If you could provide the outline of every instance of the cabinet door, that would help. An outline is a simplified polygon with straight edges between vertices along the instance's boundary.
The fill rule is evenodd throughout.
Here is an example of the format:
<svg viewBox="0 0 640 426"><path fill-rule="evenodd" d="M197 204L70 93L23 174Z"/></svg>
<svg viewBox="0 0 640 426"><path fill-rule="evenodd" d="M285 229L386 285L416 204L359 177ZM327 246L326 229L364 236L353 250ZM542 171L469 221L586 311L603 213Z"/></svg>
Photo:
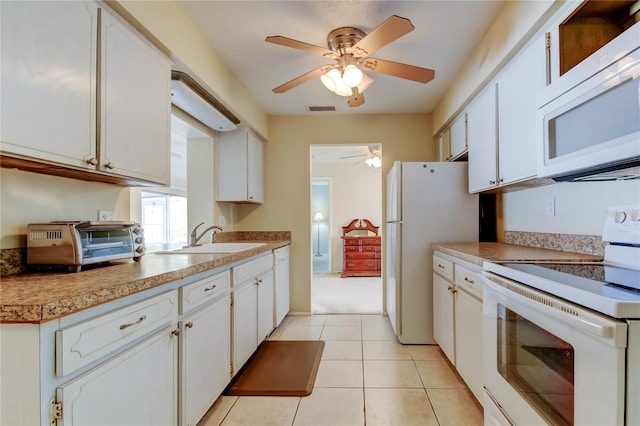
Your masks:
<svg viewBox="0 0 640 426"><path fill-rule="evenodd" d="M170 63L167 59L139 35L128 28L106 10L101 8L101 116L99 169L125 176L162 184L170 184Z"/></svg>
<svg viewBox="0 0 640 426"><path fill-rule="evenodd" d="M454 313L453 284L443 278L437 274L433 274L433 306L434 338L442 350L452 363L455 364L454 331Z"/></svg>
<svg viewBox="0 0 640 426"><path fill-rule="evenodd" d="M171 334L171 329L166 329L75 380L58 388L57 393L58 402L62 402L63 418L57 422L59 426L118 425L156 426L177 424L177 373L178 359L177 355L178 339Z"/></svg>
<svg viewBox="0 0 640 426"><path fill-rule="evenodd" d="M182 425L196 425L228 384L230 379L230 339L230 299L228 295L222 299L215 302L182 321L182 359L181 391Z"/></svg>
<svg viewBox="0 0 640 426"><path fill-rule="evenodd" d="M455 306L455 338L456 360L456 368L476 398L481 402L483 401L483 353L482 348L483 346L482 303L477 299L465 291L460 290L456 293Z"/></svg>
<svg viewBox="0 0 640 426"><path fill-rule="evenodd" d="M499 142L498 152L499 156L499 181L501 185L515 182L536 176L537 167L536 136L541 133L537 130L537 94L544 86L544 68L543 63L544 53L540 44L534 43L519 54L507 67L500 76L498 80Z"/></svg>
<svg viewBox="0 0 640 426"><path fill-rule="evenodd" d="M447 161L451 160L451 132L450 128L445 129L439 137L439 147L440 151L439 154L440 161Z"/></svg>
<svg viewBox="0 0 640 426"><path fill-rule="evenodd" d="M469 192L473 193L493 188L497 185L496 130L497 125L496 112L496 84L491 84L473 101L468 110L468 144Z"/></svg>
<svg viewBox="0 0 640 426"><path fill-rule="evenodd" d="M284 247L273 251L275 260L274 267L275 291L275 324L276 328L282 321L288 313L290 308L290 270L289 247Z"/></svg>
<svg viewBox="0 0 640 426"><path fill-rule="evenodd" d="M269 270L258 276L259 285L257 286L258 290L258 325L257 344L259 344L274 330L274 287L273 270Z"/></svg>
<svg viewBox="0 0 640 426"><path fill-rule="evenodd" d="M252 132L248 131L247 135L247 197L249 202L262 203L264 200L263 177L263 144L261 140L255 136Z"/></svg>
<svg viewBox="0 0 640 426"><path fill-rule="evenodd" d="M86 161L96 158L96 135L95 131L96 95L97 8L94 2L30 2L9 1L0 3L0 29L1 33L0 64L0 149L4 152L80 167L95 168Z"/></svg>
<svg viewBox="0 0 640 426"><path fill-rule="evenodd" d="M257 326L257 286L251 282L238 289L233 292L233 303L232 310L233 314L232 335L233 348L232 355L233 369L234 375L241 368L257 348L257 337L258 333Z"/></svg>
<svg viewBox="0 0 640 426"><path fill-rule="evenodd" d="M450 128L450 159L454 159L466 152L467 152L468 146L467 113L462 113L454 120Z"/></svg>

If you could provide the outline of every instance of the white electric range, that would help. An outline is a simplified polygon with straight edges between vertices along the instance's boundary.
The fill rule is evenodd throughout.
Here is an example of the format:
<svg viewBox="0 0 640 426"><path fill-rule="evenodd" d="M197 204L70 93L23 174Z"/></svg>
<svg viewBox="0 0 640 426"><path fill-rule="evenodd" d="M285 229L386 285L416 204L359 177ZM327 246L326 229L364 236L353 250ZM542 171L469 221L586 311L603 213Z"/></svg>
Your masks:
<svg viewBox="0 0 640 426"><path fill-rule="evenodd" d="M602 238L609 243L605 249L605 261L598 263L552 263L546 264L485 262L483 277L484 286L485 424L531 424L640 425L640 293L640 205L609 207Z"/></svg>

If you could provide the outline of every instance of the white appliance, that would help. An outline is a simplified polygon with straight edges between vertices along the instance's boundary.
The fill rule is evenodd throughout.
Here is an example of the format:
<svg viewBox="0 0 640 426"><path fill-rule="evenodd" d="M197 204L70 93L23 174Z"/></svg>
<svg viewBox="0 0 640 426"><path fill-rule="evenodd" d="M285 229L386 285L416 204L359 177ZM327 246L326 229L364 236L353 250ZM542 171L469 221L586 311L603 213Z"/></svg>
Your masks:
<svg viewBox="0 0 640 426"><path fill-rule="evenodd" d="M640 425L640 301L640 205L609 207L602 239L610 242L605 251L605 261L600 263L545 264L485 262L483 276L484 288L483 311L484 324L485 424L631 425Z"/></svg>
<svg viewBox="0 0 640 426"><path fill-rule="evenodd" d="M640 22L624 34L623 38L636 37L633 51L628 53L629 43L620 44L620 52L612 51L610 56L618 58L614 63L592 75L587 79L540 108L539 115L540 128L543 132L538 155L538 177L552 177L556 181L579 180L601 180L619 178L631 178L640 176L640 98L638 94L640 87ZM618 44L612 43L607 48L612 49Z"/></svg>
<svg viewBox="0 0 640 426"><path fill-rule="evenodd" d="M466 162L395 162L387 176L387 213L385 274L386 280L386 308L394 331L400 342L406 344L435 344L433 333L432 298L432 243L478 241L478 196L467 192L468 175Z"/></svg>

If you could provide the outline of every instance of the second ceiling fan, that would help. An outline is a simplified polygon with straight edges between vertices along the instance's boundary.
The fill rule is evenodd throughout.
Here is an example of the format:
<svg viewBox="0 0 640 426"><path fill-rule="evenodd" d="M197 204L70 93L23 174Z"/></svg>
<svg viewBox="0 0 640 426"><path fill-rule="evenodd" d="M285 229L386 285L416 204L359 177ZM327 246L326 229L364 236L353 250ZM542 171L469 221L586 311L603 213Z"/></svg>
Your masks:
<svg viewBox="0 0 640 426"><path fill-rule="evenodd" d="M266 37L265 41L271 43L302 50L332 59L334 63L324 65L289 81L273 89L273 93L283 93L318 76L327 88L339 95L349 97L348 102L349 107L356 107L364 103L363 91L370 85L373 80L361 70L376 72L423 83L433 80L435 76L435 70L369 57L374 52L412 31L414 27L409 19L393 15L368 34L356 27L341 27L330 32L327 38L328 49L282 36L272 36Z"/></svg>

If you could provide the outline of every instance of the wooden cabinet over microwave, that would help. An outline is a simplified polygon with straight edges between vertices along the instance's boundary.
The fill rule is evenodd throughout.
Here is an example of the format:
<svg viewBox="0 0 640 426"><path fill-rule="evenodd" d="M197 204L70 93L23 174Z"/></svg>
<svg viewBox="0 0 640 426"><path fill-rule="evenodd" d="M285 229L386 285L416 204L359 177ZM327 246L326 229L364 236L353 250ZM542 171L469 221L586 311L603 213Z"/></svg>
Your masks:
<svg viewBox="0 0 640 426"><path fill-rule="evenodd" d="M353 219L348 225L343 227L343 269L341 277L368 276L381 276L381 238L378 234L379 227L375 226L367 219ZM367 235L348 235L353 231L367 231Z"/></svg>

